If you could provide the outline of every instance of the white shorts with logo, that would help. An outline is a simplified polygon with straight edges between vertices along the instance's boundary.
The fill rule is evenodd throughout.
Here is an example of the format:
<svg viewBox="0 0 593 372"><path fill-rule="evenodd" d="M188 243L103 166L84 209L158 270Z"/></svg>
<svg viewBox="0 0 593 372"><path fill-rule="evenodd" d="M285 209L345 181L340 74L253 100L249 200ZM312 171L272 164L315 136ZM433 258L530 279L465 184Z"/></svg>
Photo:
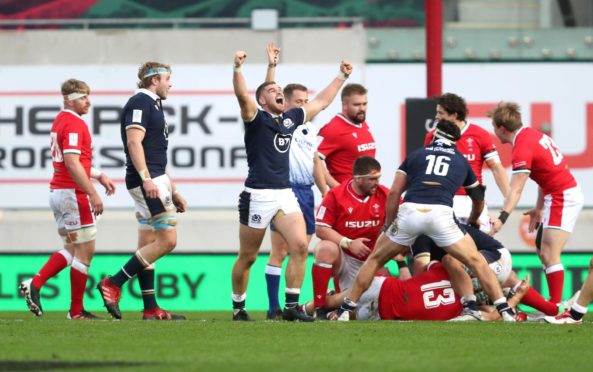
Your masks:
<svg viewBox="0 0 593 372"><path fill-rule="evenodd" d="M501 248L497 250L501 256L498 260L491 262L488 264L491 270L497 278L499 283L502 285L506 282L510 275L512 271L512 259L510 251L506 248ZM470 276L475 277L469 268L465 267L466 270ZM485 251L489 253L489 251Z"/></svg>
<svg viewBox="0 0 593 372"><path fill-rule="evenodd" d="M86 227L95 226L96 222L94 214L93 214L88 196L82 192L78 192L74 189L50 189L49 199L49 203L53 213L58 229L65 229L71 231L80 229Z"/></svg>
<svg viewBox="0 0 593 372"><path fill-rule="evenodd" d="M134 202L136 214L140 218L145 219L149 219L157 215L168 212L174 214L176 210L172 200L172 188L170 180L167 173L152 179L153 183L158 187L159 197L154 199L147 198L141 185L139 186L128 190Z"/></svg>
<svg viewBox="0 0 593 372"><path fill-rule="evenodd" d="M347 289L351 288L358 273L364 262L349 255L341 251L341 263L340 268L338 274L338 280L340 291L344 291Z"/></svg>
<svg viewBox="0 0 593 372"><path fill-rule="evenodd" d="M239 205L240 223L253 228L266 229L278 212L282 212L285 214L289 214L297 212L302 214L297 198L291 188L281 189L255 189L246 187L239 197Z"/></svg>
<svg viewBox="0 0 593 372"><path fill-rule="evenodd" d="M386 236L392 241L403 246L410 246L416 239L420 235L425 234L434 241L437 246L442 247L449 246L464 238L464 234L454 220L453 212L453 208L444 205L430 204L422 204L406 202L399 206L397 217L386 232Z"/></svg>
<svg viewBox="0 0 593 372"><path fill-rule="evenodd" d="M501 253L500 259L496 261L488 264L489 266L494 273L498 280L501 285L506 282L511 273L512 269L512 259L510 251L506 248L501 248L497 250Z"/></svg>
<svg viewBox="0 0 593 372"><path fill-rule="evenodd" d="M467 224L467 221L470 215L473 203L471 199L468 195L455 195L453 199L453 207L455 215L459 222L463 224ZM486 233L490 233L490 217L488 213L488 209L485 204L483 210L479 218L480 226L480 230Z"/></svg>
<svg viewBox="0 0 593 372"><path fill-rule="evenodd" d="M374 277L370 286L362 295L359 300L356 311L356 320L380 320L379 309L379 296L381 288L383 284L387 277Z"/></svg>
<svg viewBox="0 0 593 372"><path fill-rule="evenodd" d="M583 207L584 201L584 196L579 185L577 187L565 190L559 193L549 194L544 196L544 213L543 228L556 229L572 232L576 223L579 214Z"/></svg>

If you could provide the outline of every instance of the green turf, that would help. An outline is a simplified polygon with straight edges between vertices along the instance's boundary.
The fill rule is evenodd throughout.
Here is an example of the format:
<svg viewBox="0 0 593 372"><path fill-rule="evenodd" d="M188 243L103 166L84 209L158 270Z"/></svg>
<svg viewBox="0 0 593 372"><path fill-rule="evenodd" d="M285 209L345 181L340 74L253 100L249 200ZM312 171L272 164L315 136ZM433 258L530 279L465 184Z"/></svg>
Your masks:
<svg viewBox="0 0 593 372"><path fill-rule="evenodd" d="M255 322L235 323L230 321L230 312L187 312L188 320L175 322L141 321L139 313L124 313L124 321L67 321L63 312L48 312L40 319L27 312L0 312L0 370L114 370L171 371L178 370L223 371L371 371L399 370L410 371L452 370L523 371L562 370L569 366L571 370L589 370L592 359L588 353L593 327L590 321L578 326L556 326L540 323L506 324L499 322L448 323L444 322L327 322L305 323L265 322L263 313L254 313Z"/></svg>

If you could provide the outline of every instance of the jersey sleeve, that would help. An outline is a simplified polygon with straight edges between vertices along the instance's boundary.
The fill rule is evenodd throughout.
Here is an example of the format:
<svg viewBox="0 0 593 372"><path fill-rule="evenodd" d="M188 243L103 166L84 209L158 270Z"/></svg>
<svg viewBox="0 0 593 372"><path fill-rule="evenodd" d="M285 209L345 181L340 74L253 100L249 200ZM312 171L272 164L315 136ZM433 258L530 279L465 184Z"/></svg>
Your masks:
<svg viewBox="0 0 593 372"><path fill-rule="evenodd" d="M324 159L332 154L339 147L339 143L335 139L331 131L331 127L326 125L320 129L318 135L318 145L317 150L320 157Z"/></svg>
<svg viewBox="0 0 593 372"><path fill-rule="evenodd" d="M289 129L295 130L299 126L305 123L306 116L305 109L301 107L297 108L294 108L288 111L283 114L283 119L285 123L287 119L289 119L295 124Z"/></svg>
<svg viewBox="0 0 593 372"><path fill-rule="evenodd" d="M63 154L76 154L80 155L82 153L82 149L86 132L88 129L82 124L72 120L67 120L62 128L58 134L58 142Z"/></svg>
<svg viewBox="0 0 593 372"><path fill-rule="evenodd" d="M407 175L408 174L409 164L410 161L409 160L410 156L408 156L400 165L396 172L399 172Z"/></svg>
<svg viewBox="0 0 593 372"><path fill-rule="evenodd" d="M135 101L129 102L126 111L124 112L125 118L125 129L135 128L146 131L148 125L151 108L150 106L151 102L147 99L140 100L136 99Z"/></svg>
<svg viewBox="0 0 593 372"><path fill-rule="evenodd" d="M533 156L533 149L530 149L529 146L518 146L513 148L512 155L512 162L511 160L512 168L512 173L530 173L531 171Z"/></svg>
<svg viewBox="0 0 593 372"><path fill-rule="evenodd" d="M496 146L493 141L491 135L485 130L480 137L480 150L482 154L484 160L487 161L491 159L498 159L500 162L498 152Z"/></svg>
<svg viewBox="0 0 593 372"><path fill-rule="evenodd" d="M338 212L338 205L335 193L330 190L326 196L322 201L316 215L316 225L328 227L333 228L336 223Z"/></svg>

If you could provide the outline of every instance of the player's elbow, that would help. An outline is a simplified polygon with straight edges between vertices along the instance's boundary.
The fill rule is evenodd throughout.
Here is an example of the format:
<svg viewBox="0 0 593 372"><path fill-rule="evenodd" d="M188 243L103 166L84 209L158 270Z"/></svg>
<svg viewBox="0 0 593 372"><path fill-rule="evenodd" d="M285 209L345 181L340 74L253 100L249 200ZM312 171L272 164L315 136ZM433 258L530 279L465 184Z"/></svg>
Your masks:
<svg viewBox="0 0 593 372"><path fill-rule="evenodd" d="M485 186L481 184L473 188L466 189L466 192L470 198L474 201L484 201L485 197L485 192L486 188Z"/></svg>

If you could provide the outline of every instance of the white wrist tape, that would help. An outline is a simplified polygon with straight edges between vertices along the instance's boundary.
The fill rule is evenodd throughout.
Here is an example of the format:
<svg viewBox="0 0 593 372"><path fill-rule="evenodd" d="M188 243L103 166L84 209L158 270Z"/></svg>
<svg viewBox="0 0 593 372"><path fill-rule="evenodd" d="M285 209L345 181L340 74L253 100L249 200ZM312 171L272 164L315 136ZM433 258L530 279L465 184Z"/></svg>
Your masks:
<svg viewBox="0 0 593 372"><path fill-rule="evenodd" d="M349 75L343 72L340 72L337 77L338 79L346 81L349 77Z"/></svg>
<svg viewBox="0 0 593 372"><path fill-rule="evenodd" d="M101 177L102 173L101 171L95 168L91 167L90 172L90 174L91 178L95 179L99 179Z"/></svg>
<svg viewBox="0 0 593 372"><path fill-rule="evenodd" d="M342 238L339 243L339 245L340 247L345 249L349 248L353 240L346 237L342 237Z"/></svg>

